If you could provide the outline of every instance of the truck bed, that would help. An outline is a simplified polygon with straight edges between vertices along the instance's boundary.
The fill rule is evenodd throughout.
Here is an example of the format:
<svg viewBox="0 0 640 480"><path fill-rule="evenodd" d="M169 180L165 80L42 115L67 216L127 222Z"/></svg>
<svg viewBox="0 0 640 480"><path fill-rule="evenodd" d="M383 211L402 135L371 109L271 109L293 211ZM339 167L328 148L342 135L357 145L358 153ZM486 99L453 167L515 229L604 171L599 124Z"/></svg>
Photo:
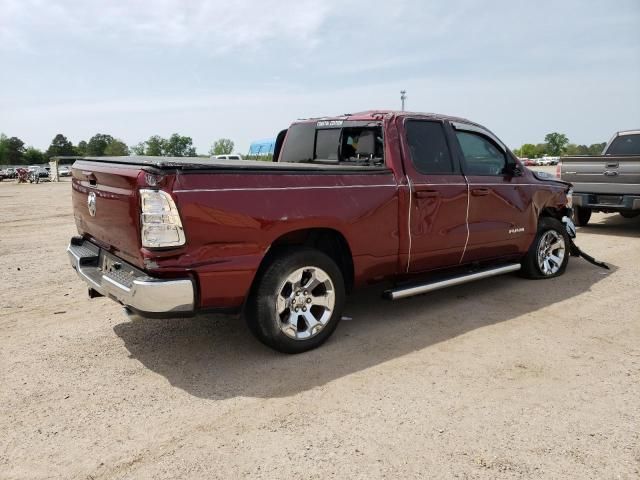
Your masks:
<svg viewBox="0 0 640 480"><path fill-rule="evenodd" d="M196 157L169 157L147 156L118 156L112 157L104 156L102 157L86 157L82 160L103 163L111 163L162 169L233 171L264 171L277 172L298 171L321 172L338 172L342 173L353 172L383 172L389 169L383 165L378 166L374 165L342 163L273 162L254 160L232 160L212 159Z"/></svg>

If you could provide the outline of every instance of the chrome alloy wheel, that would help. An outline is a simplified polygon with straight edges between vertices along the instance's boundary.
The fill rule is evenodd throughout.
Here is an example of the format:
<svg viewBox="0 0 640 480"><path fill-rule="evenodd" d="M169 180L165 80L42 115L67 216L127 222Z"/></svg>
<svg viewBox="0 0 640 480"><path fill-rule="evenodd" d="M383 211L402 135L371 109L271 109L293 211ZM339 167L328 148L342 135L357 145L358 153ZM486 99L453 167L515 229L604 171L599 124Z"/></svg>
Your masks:
<svg viewBox="0 0 640 480"><path fill-rule="evenodd" d="M566 252L564 239L561 234L553 230L548 230L542 235L538 244L537 259L540 270L545 276L553 275L558 272L562 265Z"/></svg>
<svg viewBox="0 0 640 480"><path fill-rule="evenodd" d="M306 340L320 333L331 318L335 307L335 290L332 280L326 272L316 267L308 266L296 270L288 276L277 291L276 306L276 313L280 320L280 330L289 337L296 340Z"/></svg>

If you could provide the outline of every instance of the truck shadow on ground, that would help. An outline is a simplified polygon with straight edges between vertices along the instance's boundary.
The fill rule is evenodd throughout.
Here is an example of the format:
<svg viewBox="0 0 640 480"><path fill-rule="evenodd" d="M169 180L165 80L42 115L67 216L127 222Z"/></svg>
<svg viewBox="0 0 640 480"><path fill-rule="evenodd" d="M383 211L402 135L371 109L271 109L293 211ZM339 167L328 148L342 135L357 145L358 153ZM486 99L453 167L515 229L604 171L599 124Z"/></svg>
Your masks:
<svg viewBox="0 0 640 480"><path fill-rule="evenodd" d="M624 218L617 213L603 215L599 221L590 222L587 226L579 228L578 239L581 233L601 235L612 235L622 237L640 238L640 216L633 218Z"/></svg>
<svg viewBox="0 0 640 480"><path fill-rule="evenodd" d="M113 330L124 342L131 355L149 369L167 378L170 384L198 397L212 399L221 399L238 396L257 397L283 397L298 393L410 353L427 348L479 328L507 321L527 322L527 318L517 318L547 306L582 294L607 275L604 271L574 257L564 276L552 280L530 281L510 275L489 279L394 302L380 298L381 288L372 288L361 291L350 297L345 312L353 320L341 322L333 336L319 349L299 355L283 355L265 347L252 337L242 320L237 318L201 316L190 319L155 320L137 319L116 325Z"/></svg>

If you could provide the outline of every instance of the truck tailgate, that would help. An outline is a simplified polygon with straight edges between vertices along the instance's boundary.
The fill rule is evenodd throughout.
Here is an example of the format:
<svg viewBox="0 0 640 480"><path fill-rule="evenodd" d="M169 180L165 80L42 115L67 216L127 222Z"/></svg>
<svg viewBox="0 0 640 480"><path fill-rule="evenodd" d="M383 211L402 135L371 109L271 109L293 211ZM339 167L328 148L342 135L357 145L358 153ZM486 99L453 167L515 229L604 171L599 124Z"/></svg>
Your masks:
<svg viewBox="0 0 640 480"><path fill-rule="evenodd" d="M75 222L80 234L93 240L102 247L140 268L143 264L140 249L139 200L137 185L137 180L141 170L138 166L91 162L79 160L74 164L72 172L72 198Z"/></svg>
<svg viewBox="0 0 640 480"><path fill-rule="evenodd" d="M561 179L573 183L575 192L611 194L640 194L640 156L633 155L615 156L585 156L565 157L561 158Z"/></svg>

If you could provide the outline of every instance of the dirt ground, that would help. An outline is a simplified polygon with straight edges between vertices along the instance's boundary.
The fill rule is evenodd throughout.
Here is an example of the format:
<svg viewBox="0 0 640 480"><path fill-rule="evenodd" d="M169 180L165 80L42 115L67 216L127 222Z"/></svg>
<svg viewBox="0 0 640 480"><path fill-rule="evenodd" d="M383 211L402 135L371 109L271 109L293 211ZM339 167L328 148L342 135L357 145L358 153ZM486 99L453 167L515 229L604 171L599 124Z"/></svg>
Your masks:
<svg viewBox="0 0 640 480"><path fill-rule="evenodd" d="M289 357L272 351L255 341L239 319L207 316L184 320L130 320L113 300L87 298L85 287L68 264L64 248L75 230L70 203L70 183L27 185L4 182L0 185L0 479L286 478L290 479L461 478L638 479L640 470L640 218L628 220L616 215L594 215L592 225L579 230L578 245L613 267L609 273L573 257L563 278L531 282L512 275L499 277L393 303L380 298L376 288L351 296L343 323L325 346L307 354Z"/></svg>

